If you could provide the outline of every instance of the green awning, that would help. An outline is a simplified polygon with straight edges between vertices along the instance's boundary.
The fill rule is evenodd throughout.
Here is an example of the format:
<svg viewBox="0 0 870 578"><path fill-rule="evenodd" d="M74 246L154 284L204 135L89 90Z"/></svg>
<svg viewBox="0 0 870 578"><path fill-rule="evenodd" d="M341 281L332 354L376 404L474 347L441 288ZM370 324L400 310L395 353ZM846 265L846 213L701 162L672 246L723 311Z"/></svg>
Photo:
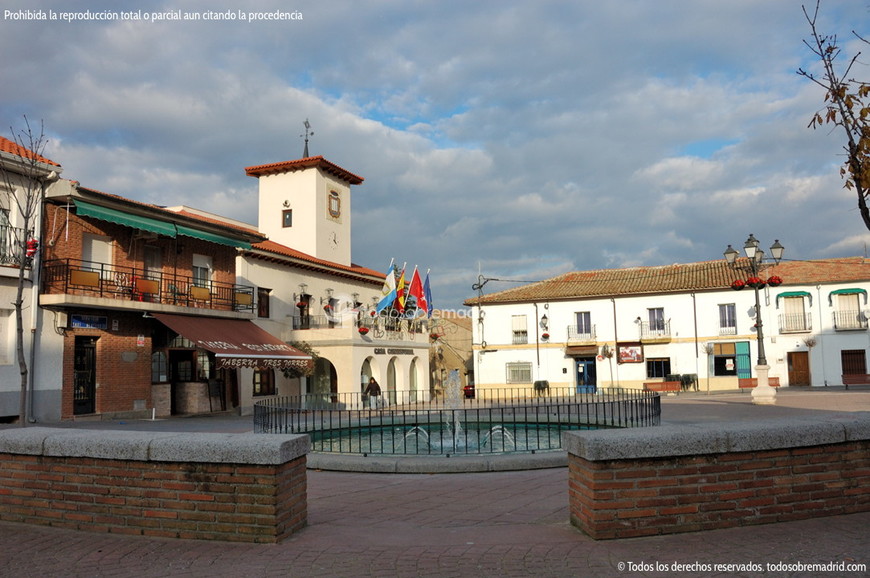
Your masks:
<svg viewBox="0 0 870 578"><path fill-rule="evenodd" d="M75 199L74 202L79 216L89 217L126 226L140 230L151 232L174 238L176 235L176 229L174 224L145 217L97 205L81 200Z"/></svg>
<svg viewBox="0 0 870 578"><path fill-rule="evenodd" d="M833 296L836 295L863 294L865 298L865 306L867 303L868 296L866 290L859 288L846 288L832 291L829 295L829 304L833 305Z"/></svg>
<svg viewBox="0 0 870 578"><path fill-rule="evenodd" d="M235 239L215 233L206 232L181 225L177 225L178 234L190 237L234 247L247 249L251 249L251 243Z"/></svg>
<svg viewBox="0 0 870 578"><path fill-rule="evenodd" d="M776 307L779 308L779 302L780 298L803 297L808 297L810 306L812 306L812 297L811 293L804 291L792 291L788 292L779 293L776 297Z"/></svg>

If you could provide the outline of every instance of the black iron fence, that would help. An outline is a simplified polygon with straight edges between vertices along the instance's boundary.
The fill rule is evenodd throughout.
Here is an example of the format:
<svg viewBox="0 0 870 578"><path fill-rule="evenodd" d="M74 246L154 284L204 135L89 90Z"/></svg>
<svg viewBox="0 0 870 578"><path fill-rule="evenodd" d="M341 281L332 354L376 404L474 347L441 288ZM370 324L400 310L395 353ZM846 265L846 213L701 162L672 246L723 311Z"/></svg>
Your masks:
<svg viewBox="0 0 870 578"><path fill-rule="evenodd" d="M311 438L313 451L364 454L439 454L529 452L561 449L561 435L563 431L579 429L639 427L659 425L661 412L660 397L656 392L620 389L611 389L596 393L575 393L573 387L542 392L516 389L485 390L490 395L485 398L473 398L420 400L421 392L388 392L374 399L357 394L316 394L260 400L254 406L254 431L258 433L307 433Z"/></svg>

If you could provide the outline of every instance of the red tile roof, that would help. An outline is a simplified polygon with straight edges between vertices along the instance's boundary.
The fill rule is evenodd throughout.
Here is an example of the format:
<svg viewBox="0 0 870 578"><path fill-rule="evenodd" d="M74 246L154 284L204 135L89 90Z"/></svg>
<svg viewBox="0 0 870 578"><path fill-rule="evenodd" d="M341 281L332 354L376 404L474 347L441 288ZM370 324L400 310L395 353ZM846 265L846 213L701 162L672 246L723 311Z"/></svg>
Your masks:
<svg viewBox="0 0 870 578"><path fill-rule="evenodd" d="M0 136L0 152L4 152L26 159L34 159L42 163L58 167L62 166L53 161L35 153L29 149L25 148L10 140Z"/></svg>
<svg viewBox="0 0 870 578"><path fill-rule="evenodd" d="M253 245L254 251L249 251L245 253L256 258L276 259L282 261L296 261L300 265L315 269L327 269L341 275L359 277L369 277L372 284L381 285L386 275L382 272L354 264L348 266L321 259L315 257L270 240L267 240Z"/></svg>
<svg viewBox="0 0 870 578"><path fill-rule="evenodd" d="M608 297L718 290L730 287L733 280L747 278L748 274L730 268L723 259L712 261L662 266L591 270L566 273L550 279L483 296L480 302L485 304ZM767 278L774 275L783 278L783 286L851 282L870 281L870 259L852 257L809 261L784 261L777 265L765 269L760 277ZM465 300L466 305L478 304L478 298Z"/></svg>
<svg viewBox="0 0 870 578"><path fill-rule="evenodd" d="M364 179L342 168L327 160L322 156L315 156L294 160L248 167L244 168L247 175L256 177L287 172L292 172L298 170L315 167L319 168L325 172L332 174L348 182L352 185L358 185L362 183Z"/></svg>

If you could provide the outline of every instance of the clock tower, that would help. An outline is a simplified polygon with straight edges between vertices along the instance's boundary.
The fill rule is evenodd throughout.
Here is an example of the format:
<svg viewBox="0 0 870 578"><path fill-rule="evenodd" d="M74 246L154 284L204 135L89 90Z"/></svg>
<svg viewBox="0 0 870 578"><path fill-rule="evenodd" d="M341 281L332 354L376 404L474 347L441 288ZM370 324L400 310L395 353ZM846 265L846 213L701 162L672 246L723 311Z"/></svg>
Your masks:
<svg viewBox="0 0 870 578"><path fill-rule="evenodd" d="M291 161L247 167L246 174L259 179L259 198L258 229L273 241L317 258L347 266L351 266L351 203L350 186L362 184L363 179L319 156L314 156Z"/></svg>

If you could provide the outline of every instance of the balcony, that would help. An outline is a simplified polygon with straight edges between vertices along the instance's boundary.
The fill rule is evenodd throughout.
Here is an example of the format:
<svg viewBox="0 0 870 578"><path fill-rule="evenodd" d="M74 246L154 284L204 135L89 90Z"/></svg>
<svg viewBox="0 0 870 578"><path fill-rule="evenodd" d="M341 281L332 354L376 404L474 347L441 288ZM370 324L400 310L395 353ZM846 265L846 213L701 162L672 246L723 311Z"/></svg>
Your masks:
<svg viewBox="0 0 870 578"><path fill-rule="evenodd" d="M579 326L573 325L567 327L567 343L572 345L597 344L596 329L595 325L590 326Z"/></svg>
<svg viewBox="0 0 870 578"><path fill-rule="evenodd" d="M642 343L665 343L671 341L670 320L660 320L652 323L643 321L640 322L640 339Z"/></svg>
<svg viewBox="0 0 870 578"><path fill-rule="evenodd" d="M143 304L225 311L254 313L255 309L254 288L250 286L215 282L199 283L191 277L162 272L145 271L140 268L116 266L103 263L66 259L45 261L43 268L42 283L43 302L58 305L86 304L121 309L150 309ZM84 298L67 303L62 296L74 296ZM57 296L53 300L45 296Z"/></svg>
<svg viewBox="0 0 870 578"><path fill-rule="evenodd" d="M21 261L23 251L21 246L22 240L29 238L24 229L19 228L6 225L0 226L0 265L7 266L18 267Z"/></svg>
<svg viewBox="0 0 870 578"><path fill-rule="evenodd" d="M863 312L859 310L845 310L843 311L837 311L833 312L833 322L835 331L854 331L865 330L869 327L867 318Z"/></svg>
<svg viewBox="0 0 870 578"><path fill-rule="evenodd" d="M812 318L811 313L800 313L798 314L783 314L779 315L779 333L800 333L812 331Z"/></svg>

